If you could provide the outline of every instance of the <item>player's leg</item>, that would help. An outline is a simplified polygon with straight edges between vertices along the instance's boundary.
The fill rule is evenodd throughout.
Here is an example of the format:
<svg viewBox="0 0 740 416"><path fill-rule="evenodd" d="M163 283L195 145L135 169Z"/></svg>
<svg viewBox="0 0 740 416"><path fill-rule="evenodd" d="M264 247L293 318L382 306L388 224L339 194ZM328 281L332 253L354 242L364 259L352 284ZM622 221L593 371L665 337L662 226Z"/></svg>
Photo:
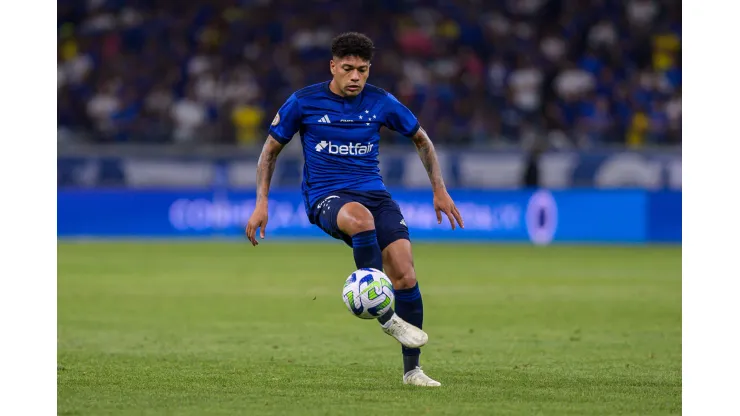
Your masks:
<svg viewBox="0 0 740 416"><path fill-rule="evenodd" d="M424 311L422 297L416 277L413 261L411 242L406 239L397 239L382 250L383 261L385 272L393 282L395 293L395 312L403 319L418 328L422 328ZM419 360L421 352L420 348L409 348L402 345L402 351L404 372L403 383L424 386L441 386L439 382L432 379L421 371Z"/></svg>
<svg viewBox="0 0 740 416"><path fill-rule="evenodd" d="M340 208L336 218L336 225L343 234L349 236L357 268L372 268L383 271L383 260L381 250L378 241L375 226L375 219L372 214L365 206L358 202L347 202ZM394 337L405 347L417 349L428 342L428 336L419 328L408 323L392 309L377 319L386 333Z"/></svg>
<svg viewBox="0 0 740 416"><path fill-rule="evenodd" d="M410 240L400 239L391 243L382 251L382 255L385 272L392 281L395 294L395 312L404 320L421 329L423 324L423 303L414 271ZM413 348L401 347L404 358L404 373L416 368L419 364L419 356L421 352L419 348Z"/></svg>
<svg viewBox="0 0 740 416"><path fill-rule="evenodd" d="M348 202L342 206L337 215L336 224L340 231L350 237L355 262L357 269L366 268L373 268L379 270L383 270L383 262L381 252L378 244L373 216L367 208L358 202Z"/></svg>
<svg viewBox="0 0 740 416"><path fill-rule="evenodd" d="M395 294L395 311L398 316L415 327L422 328L424 311L422 297L416 277L411 243L405 221L397 204L390 199L379 205L375 213L377 232L382 253L384 271L393 283ZM404 383L425 386L438 386L441 384L422 373L419 363L421 349L402 346L402 351L404 370Z"/></svg>

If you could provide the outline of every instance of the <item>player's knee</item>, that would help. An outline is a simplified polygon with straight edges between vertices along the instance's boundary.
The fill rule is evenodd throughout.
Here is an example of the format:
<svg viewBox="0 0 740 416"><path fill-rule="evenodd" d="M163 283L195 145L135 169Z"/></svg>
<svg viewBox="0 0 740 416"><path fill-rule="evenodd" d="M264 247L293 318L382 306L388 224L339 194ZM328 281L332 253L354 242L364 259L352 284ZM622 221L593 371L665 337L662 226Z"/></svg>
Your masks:
<svg viewBox="0 0 740 416"><path fill-rule="evenodd" d="M410 273L404 274L394 287L397 289L410 289L417 285L415 274L412 269Z"/></svg>
<svg viewBox="0 0 740 416"><path fill-rule="evenodd" d="M413 258L409 239L398 239L383 249L383 267L387 275L392 281L394 289L398 290L409 289L413 288L417 284Z"/></svg>
<svg viewBox="0 0 740 416"><path fill-rule="evenodd" d="M374 218L372 214L366 207L359 203L355 202L352 202L345 205L340 211L338 219L338 225L344 232L351 236L358 233L375 229Z"/></svg>
<svg viewBox="0 0 740 416"><path fill-rule="evenodd" d="M393 282L394 288L398 290L407 289L413 288L417 282L414 268L412 263L408 262L407 264L402 265L398 271L395 281Z"/></svg>

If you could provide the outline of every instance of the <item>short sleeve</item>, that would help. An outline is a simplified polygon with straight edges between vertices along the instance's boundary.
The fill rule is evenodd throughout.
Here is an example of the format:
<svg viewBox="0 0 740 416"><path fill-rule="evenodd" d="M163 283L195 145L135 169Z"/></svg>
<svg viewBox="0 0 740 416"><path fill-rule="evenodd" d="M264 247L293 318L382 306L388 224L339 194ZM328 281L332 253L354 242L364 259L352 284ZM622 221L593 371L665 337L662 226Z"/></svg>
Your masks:
<svg viewBox="0 0 740 416"><path fill-rule="evenodd" d="M302 119L300 105L294 93L288 99L279 109L272 122L268 133L279 142L282 144L287 144L298 131L300 129L301 119Z"/></svg>
<svg viewBox="0 0 740 416"><path fill-rule="evenodd" d="M387 95L384 115L385 113L385 125L389 128L407 137L413 136L418 130L420 125L415 115L405 106L399 101L392 94L388 93Z"/></svg>

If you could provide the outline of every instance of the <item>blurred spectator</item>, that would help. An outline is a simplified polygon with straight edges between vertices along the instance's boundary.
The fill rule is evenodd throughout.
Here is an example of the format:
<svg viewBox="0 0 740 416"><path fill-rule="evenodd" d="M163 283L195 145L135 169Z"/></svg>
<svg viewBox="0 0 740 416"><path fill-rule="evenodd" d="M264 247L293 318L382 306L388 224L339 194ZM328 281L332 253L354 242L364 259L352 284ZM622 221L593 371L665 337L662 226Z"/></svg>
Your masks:
<svg viewBox="0 0 740 416"><path fill-rule="evenodd" d="M186 96L176 101L172 106L171 114L174 124L173 139L178 142L191 142L196 141L203 132L202 128L206 125L207 109L204 103L197 100L193 89L188 89Z"/></svg>
<svg viewBox="0 0 740 416"><path fill-rule="evenodd" d="M111 134L114 130L114 125L112 117L115 112L119 110L121 104L117 90L118 89L115 81L101 81L94 94L89 100L87 104L87 112L98 132L104 134Z"/></svg>
<svg viewBox="0 0 740 416"><path fill-rule="evenodd" d="M173 143L213 142L257 146L264 138L272 115L292 92L309 84L328 80L329 43L334 35L350 30L365 32L375 41L378 50L369 81L397 95L417 116L440 145L488 145L503 141L524 146L530 135L548 139L556 146L653 145L681 144L681 3L677 0L506 0L444 2L437 0L379 0L358 5L339 2L300 3L283 0L196 0L184 3L173 0L58 0L58 124L61 141L80 140ZM381 140L407 142L393 133L384 132Z"/></svg>
<svg viewBox="0 0 740 416"><path fill-rule="evenodd" d="M261 136L262 132L265 113L260 106L249 104L243 99L238 99L233 111L232 116L233 123L236 128L236 136L238 144L251 145L257 143L263 139Z"/></svg>
<svg viewBox="0 0 740 416"><path fill-rule="evenodd" d="M651 101L651 109L649 115L649 124L650 140L655 143L666 143L668 138L669 120L668 116L665 110L665 104L660 101Z"/></svg>
<svg viewBox="0 0 740 416"><path fill-rule="evenodd" d="M672 144L680 144L680 140L682 127L681 122L681 115L682 111L681 106L681 97L679 95L671 98L666 104L666 112L669 124L668 128L669 130L669 139Z"/></svg>
<svg viewBox="0 0 740 416"><path fill-rule="evenodd" d="M630 23L636 26L645 27L651 25L653 20L659 12L658 3L654 0L629 0L626 2L627 14Z"/></svg>
<svg viewBox="0 0 740 416"><path fill-rule="evenodd" d="M524 114L529 118L533 118L539 109L541 104L541 87L543 80L543 74L541 69L535 66L529 57L525 55L519 57L517 68L512 71L509 77L509 85L513 98L513 104Z"/></svg>
<svg viewBox="0 0 740 416"><path fill-rule="evenodd" d="M560 98L567 100L579 99L595 88L595 78L593 73L578 67L574 63L569 61L562 68L555 80L555 88Z"/></svg>
<svg viewBox="0 0 740 416"><path fill-rule="evenodd" d="M627 137L627 144L631 147L639 147L644 145L650 125L650 121L646 113L642 109L638 109L631 117Z"/></svg>
<svg viewBox="0 0 740 416"><path fill-rule="evenodd" d="M608 99L603 97L598 97L593 105L591 102L584 105L584 108L581 121L584 129L586 133L589 145L598 145L614 143L615 141L612 134L613 130L613 122L612 113Z"/></svg>

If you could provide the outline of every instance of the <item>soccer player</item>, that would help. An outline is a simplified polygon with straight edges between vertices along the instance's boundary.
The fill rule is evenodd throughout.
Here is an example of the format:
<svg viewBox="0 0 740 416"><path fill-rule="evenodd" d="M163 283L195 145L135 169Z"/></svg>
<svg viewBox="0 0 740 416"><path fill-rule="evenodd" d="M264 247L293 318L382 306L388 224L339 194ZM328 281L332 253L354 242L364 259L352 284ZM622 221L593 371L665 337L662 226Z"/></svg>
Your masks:
<svg viewBox="0 0 740 416"><path fill-rule="evenodd" d="M292 94L282 106L274 118L258 162L256 206L247 224L246 233L253 246L258 245L257 234L264 240L268 219L268 191L278 155L299 131L305 162L303 173L302 191L308 220L334 238L342 240L353 249L356 267L383 270L393 283L396 307L377 319L384 332L401 342L404 368L402 383L421 386L441 386L439 382L426 375L419 365L420 347L427 343L429 337L422 329L423 303L415 272L408 229L399 207L384 186L378 167L379 129L384 126L400 133L412 140L431 181L434 207L440 225L443 211L449 219L451 228L464 227L464 222L445 186L433 144L413 113L388 92L366 83L374 51L372 40L362 34L350 32L338 36L332 41L330 67L333 80L306 87Z"/></svg>

